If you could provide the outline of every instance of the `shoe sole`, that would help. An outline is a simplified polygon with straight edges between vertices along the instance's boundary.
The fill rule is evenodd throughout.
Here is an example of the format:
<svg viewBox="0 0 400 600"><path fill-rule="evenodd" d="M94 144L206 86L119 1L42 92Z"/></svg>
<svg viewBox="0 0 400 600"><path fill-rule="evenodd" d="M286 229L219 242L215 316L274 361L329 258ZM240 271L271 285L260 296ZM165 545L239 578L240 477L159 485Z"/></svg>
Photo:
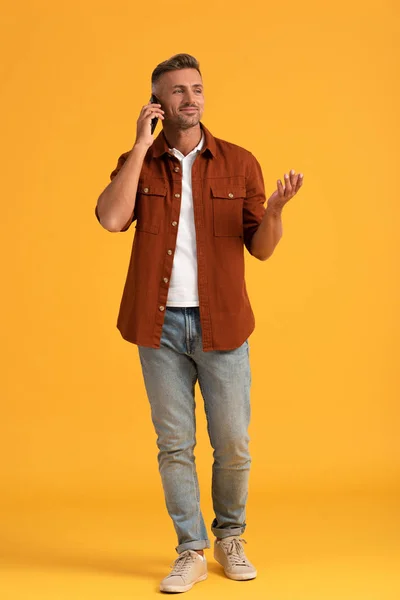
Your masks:
<svg viewBox="0 0 400 600"><path fill-rule="evenodd" d="M170 586L166 585L162 586L160 584L160 591L167 592L185 592L189 590L193 587L193 585L206 579L208 575L208 573L206 573L201 576L191 583L185 586L180 586L174 585Z"/></svg>
<svg viewBox="0 0 400 600"><path fill-rule="evenodd" d="M257 577L257 572L254 572L250 574L234 574L227 572L224 568L224 572L227 577L233 580L240 581L251 580Z"/></svg>

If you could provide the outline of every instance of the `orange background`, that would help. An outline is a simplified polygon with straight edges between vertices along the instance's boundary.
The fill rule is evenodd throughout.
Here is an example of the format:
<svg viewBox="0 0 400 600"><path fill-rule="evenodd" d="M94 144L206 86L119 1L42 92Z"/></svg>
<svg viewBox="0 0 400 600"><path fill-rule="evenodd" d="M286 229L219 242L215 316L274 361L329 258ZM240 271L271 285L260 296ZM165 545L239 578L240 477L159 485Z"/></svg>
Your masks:
<svg viewBox="0 0 400 600"><path fill-rule="evenodd" d="M393 3L350 3L284 2L268 6L258 0L230 6L220 1L168 4L157 1L149 3L72 2L65 6L41 1L9 6L2 19L2 203L1 236L3 263L2 324L3 399L0 437L1 561L0 591L3 599L142 598L152 597L175 555L176 536L166 511L156 458L157 448L136 347L123 340L115 326L135 229L116 235L101 229L93 210L119 155L134 144L137 116L150 95L150 73L157 64L178 52L187 52L199 58L205 89L204 124L217 136L253 151L263 169L267 199L289 169L304 172L304 185L283 211L283 237L270 260L261 263L246 253L247 284L257 326L249 341L253 380L251 437L252 467L246 531L247 553L260 571L257 579L242 585L224 578L208 550L210 577L189 594L242 597L244 586L252 598L385 600L400 597L396 565L399 557L399 302L398 105L399 14ZM197 387L198 446L197 459L203 510L208 526L213 518L210 494L212 451L208 441L201 395Z"/></svg>

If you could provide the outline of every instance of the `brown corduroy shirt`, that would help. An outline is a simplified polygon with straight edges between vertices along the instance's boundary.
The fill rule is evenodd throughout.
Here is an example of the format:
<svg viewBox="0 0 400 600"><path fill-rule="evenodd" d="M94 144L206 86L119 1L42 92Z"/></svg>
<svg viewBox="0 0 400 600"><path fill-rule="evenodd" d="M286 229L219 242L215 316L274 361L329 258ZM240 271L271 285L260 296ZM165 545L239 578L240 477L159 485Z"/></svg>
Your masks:
<svg viewBox="0 0 400 600"><path fill-rule="evenodd" d="M205 137L204 146L192 165L192 189L197 252L199 308L202 332L203 351L230 350L239 347L254 330L255 320L246 289L245 276L244 247L251 253L251 240L265 213L265 188L260 165L252 153L239 146L216 137L200 122ZM137 221L130 260L116 326L125 340L138 345L159 348L175 251L180 212L182 177L180 162L170 151L162 130L146 153L139 179L134 212L122 230L127 232L132 222ZM119 157L116 168L110 174L111 181L123 165L129 153L125 152Z"/></svg>

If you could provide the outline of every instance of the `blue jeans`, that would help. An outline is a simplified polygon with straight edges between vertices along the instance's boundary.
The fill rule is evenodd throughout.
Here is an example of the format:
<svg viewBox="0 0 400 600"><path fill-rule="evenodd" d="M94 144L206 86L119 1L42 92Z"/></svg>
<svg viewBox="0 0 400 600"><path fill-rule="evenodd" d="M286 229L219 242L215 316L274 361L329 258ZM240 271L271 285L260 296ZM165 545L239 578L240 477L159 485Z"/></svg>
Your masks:
<svg viewBox="0 0 400 600"><path fill-rule="evenodd" d="M222 538L231 535L241 535L245 529L245 509L248 493L248 483L251 459L248 448L249 441L248 428L250 417L250 392L251 378L248 340L235 350L203 352L202 347L202 338L199 307L178 308L166 306L160 349L138 346L146 391L150 403L152 420L157 434L158 463L168 512L173 522L178 539L178 544L175 549L179 553L189 548L195 550L211 547L200 506L200 495L195 463L194 448L196 444L195 399L195 384L198 379L204 403L208 433L213 450L212 487L212 498L215 517L211 525L211 531L217 537Z"/></svg>

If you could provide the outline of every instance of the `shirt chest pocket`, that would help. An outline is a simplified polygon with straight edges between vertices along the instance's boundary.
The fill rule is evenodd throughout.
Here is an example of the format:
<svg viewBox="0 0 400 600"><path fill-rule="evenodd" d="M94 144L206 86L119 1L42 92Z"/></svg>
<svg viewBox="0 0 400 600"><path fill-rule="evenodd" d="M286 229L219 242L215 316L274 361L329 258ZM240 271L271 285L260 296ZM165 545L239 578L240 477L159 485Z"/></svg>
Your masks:
<svg viewBox="0 0 400 600"><path fill-rule="evenodd" d="M243 206L246 195L246 191L245 186L237 183L220 183L211 184L213 214L214 236L238 236L243 237Z"/></svg>
<svg viewBox="0 0 400 600"><path fill-rule="evenodd" d="M160 225L162 221L165 208L165 202L167 190L165 181L152 180L148 182L144 181L139 181L135 206L135 210L137 217L136 230L154 234L158 234L160 229Z"/></svg>

